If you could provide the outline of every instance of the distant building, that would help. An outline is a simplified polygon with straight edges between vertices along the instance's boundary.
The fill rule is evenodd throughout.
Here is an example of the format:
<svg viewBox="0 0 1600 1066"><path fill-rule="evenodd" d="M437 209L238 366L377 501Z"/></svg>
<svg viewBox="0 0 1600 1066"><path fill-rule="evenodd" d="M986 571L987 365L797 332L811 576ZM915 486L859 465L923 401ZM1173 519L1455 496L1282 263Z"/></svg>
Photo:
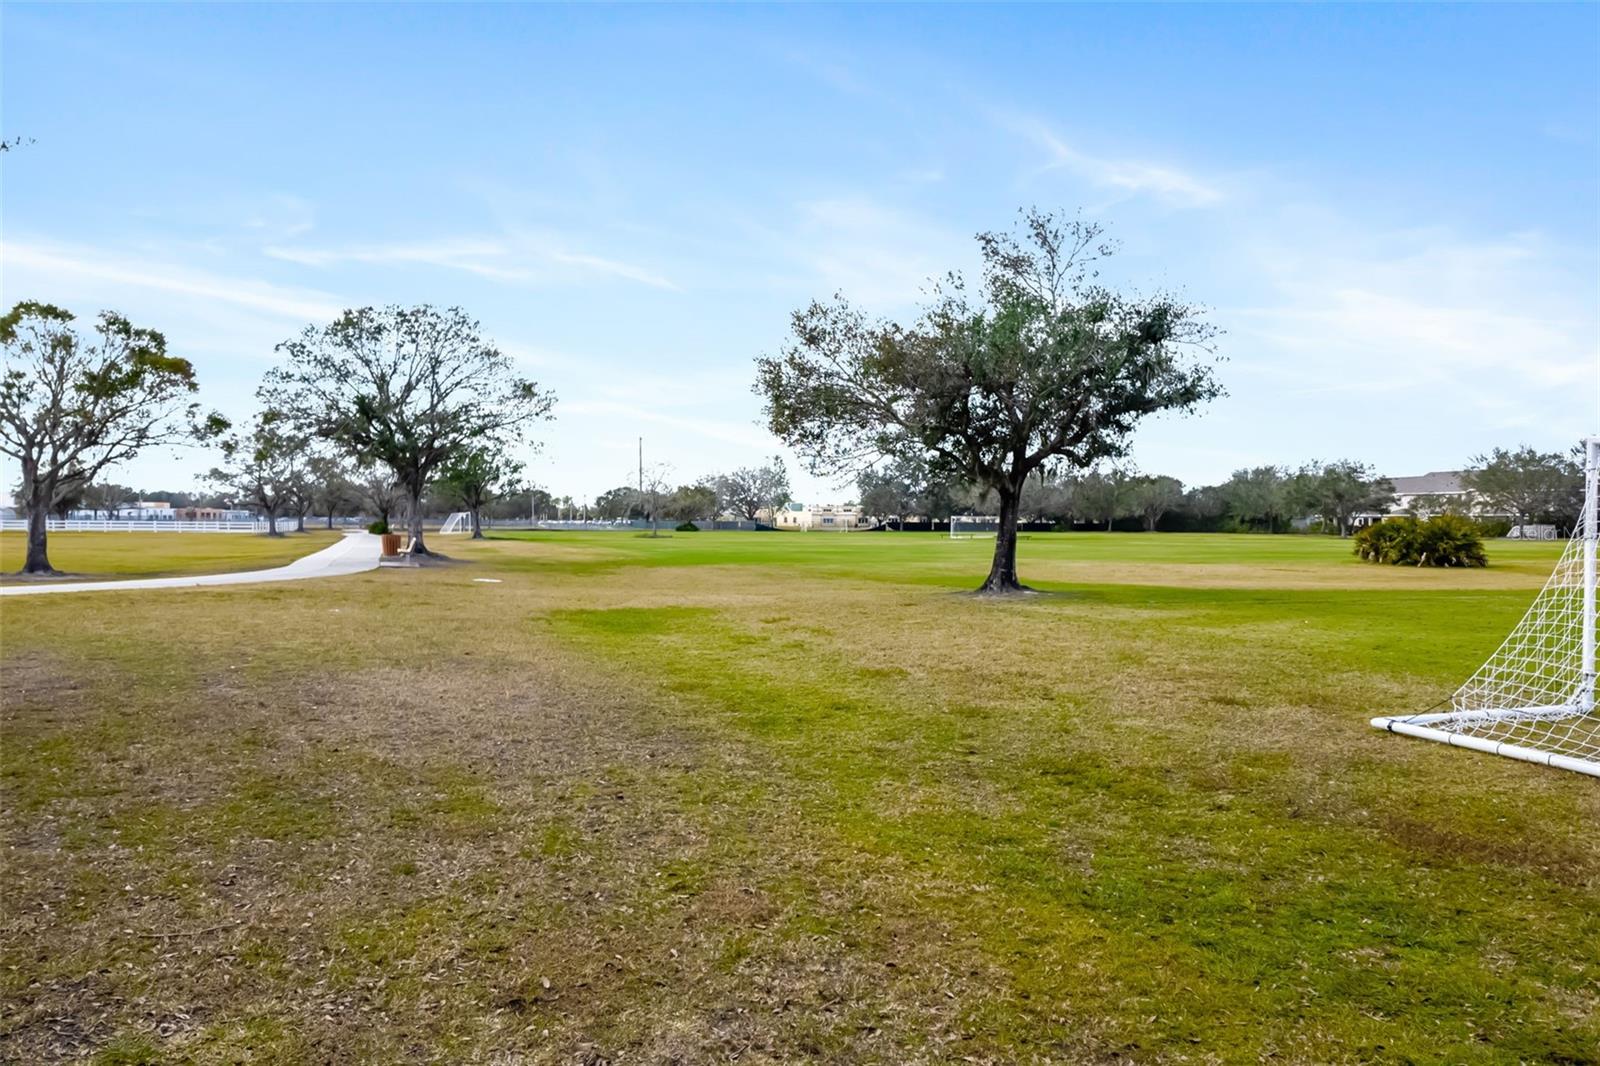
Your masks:
<svg viewBox="0 0 1600 1066"><path fill-rule="evenodd" d="M201 522L245 522L257 520L256 511L246 509L197 506L175 507L168 501L139 500L120 503L110 510L116 521L164 522L168 521ZM83 508L70 511L68 518L74 520L101 520L108 517L107 511Z"/></svg>
<svg viewBox="0 0 1600 1066"><path fill-rule="evenodd" d="M1386 511L1361 513L1353 517L1355 526L1367 525L1386 517L1405 514L1427 516L1453 509L1480 519L1504 519L1515 521L1515 517L1480 503L1464 485L1464 471L1435 471L1420 475L1389 477L1396 498Z"/></svg>
<svg viewBox="0 0 1600 1066"><path fill-rule="evenodd" d="M1395 500L1387 513L1436 513L1453 505L1460 505L1468 495L1462 480L1463 471L1437 471L1415 476L1393 477L1389 479L1394 489Z"/></svg>
<svg viewBox="0 0 1600 1066"><path fill-rule="evenodd" d="M238 509L199 506L173 508L173 518L183 521L250 521L258 517L254 511Z"/></svg>
<svg viewBox="0 0 1600 1066"><path fill-rule="evenodd" d="M123 504L118 509L118 518L130 520L169 520L175 517L172 506L168 501L139 500Z"/></svg>
<svg viewBox="0 0 1600 1066"><path fill-rule="evenodd" d="M858 505L806 504L791 502L778 512L773 525L780 530L832 532L846 532L869 527L872 523Z"/></svg>

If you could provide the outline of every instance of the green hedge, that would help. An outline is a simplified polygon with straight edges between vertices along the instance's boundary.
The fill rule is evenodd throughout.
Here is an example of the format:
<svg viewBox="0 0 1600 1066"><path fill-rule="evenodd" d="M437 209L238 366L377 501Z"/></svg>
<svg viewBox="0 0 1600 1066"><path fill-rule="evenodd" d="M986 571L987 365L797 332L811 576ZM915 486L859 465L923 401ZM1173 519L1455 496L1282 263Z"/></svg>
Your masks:
<svg viewBox="0 0 1600 1066"><path fill-rule="evenodd" d="M1442 514L1423 521L1407 516L1388 518L1361 529L1354 537L1354 553L1363 560L1394 565L1483 567L1488 563L1477 523L1458 515Z"/></svg>

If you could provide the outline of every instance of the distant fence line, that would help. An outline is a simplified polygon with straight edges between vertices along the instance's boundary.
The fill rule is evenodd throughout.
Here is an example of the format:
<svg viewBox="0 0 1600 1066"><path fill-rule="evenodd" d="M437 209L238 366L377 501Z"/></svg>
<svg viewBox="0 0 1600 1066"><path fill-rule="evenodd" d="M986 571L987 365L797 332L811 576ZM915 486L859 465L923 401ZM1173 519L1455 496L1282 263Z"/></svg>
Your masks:
<svg viewBox="0 0 1600 1066"><path fill-rule="evenodd" d="M647 519L581 520L540 519L530 523L525 520L500 521L495 524L495 528L528 528L555 531L561 530L596 531L650 530L653 523ZM758 527L757 523L747 520L720 519L713 521L695 521L697 528L708 531L755 531ZM654 524L656 528L671 530L680 523L677 519L662 519Z"/></svg>
<svg viewBox="0 0 1600 1066"><path fill-rule="evenodd" d="M246 533L267 532L266 521L98 520L84 519L47 519L46 524L48 532L231 532ZM7 531L26 531L29 523L24 519L7 519L0 522L0 529ZM294 519L279 522L280 531L294 528Z"/></svg>
<svg viewBox="0 0 1600 1066"><path fill-rule="evenodd" d="M644 519L588 520L575 520L541 519L531 523L531 528L551 530L584 530L599 531L636 529L647 530L651 528L651 521ZM513 522L496 523L498 528L509 528ZM657 526L670 526L676 524L662 520ZM530 523L518 522L516 524L528 527Z"/></svg>

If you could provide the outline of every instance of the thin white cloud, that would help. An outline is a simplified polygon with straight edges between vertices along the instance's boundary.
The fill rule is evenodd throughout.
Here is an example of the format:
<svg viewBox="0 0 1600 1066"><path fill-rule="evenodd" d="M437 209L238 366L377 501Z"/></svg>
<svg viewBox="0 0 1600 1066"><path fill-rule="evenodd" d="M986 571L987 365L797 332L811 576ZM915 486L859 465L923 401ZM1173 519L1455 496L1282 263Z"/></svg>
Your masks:
<svg viewBox="0 0 1600 1066"><path fill-rule="evenodd" d="M331 319L340 313L340 304L324 293L204 272L157 261L125 257L99 249L65 245L32 244L9 240L0 245L0 266L7 278L6 288L60 282L154 290L223 303L297 321ZM19 284L16 279L20 272L28 281Z"/></svg>
<svg viewBox="0 0 1600 1066"><path fill-rule="evenodd" d="M584 267L598 273L619 277L659 289L679 291L679 286L662 276L629 264L587 254L552 251L548 255L556 262Z"/></svg>
<svg viewBox="0 0 1600 1066"><path fill-rule="evenodd" d="M1239 317L1279 340L1346 358L1395 361L1445 374L1485 368L1514 372L1519 382L1539 387L1568 385L1596 369L1597 318L1584 297L1585 282L1564 263L1564 251L1529 233L1491 241L1467 241L1435 229L1369 236L1359 247L1351 236L1326 235L1308 245L1312 254L1296 251L1266 254L1262 264L1265 276L1276 279L1279 299L1269 306L1240 309Z"/></svg>
<svg viewBox="0 0 1600 1066"><path fill-rule="evenodd" d="M269 245L263 250L269 257L318 268L347 263L385 266L419 265L466 272L489 280L517 284L529 284L574 280L574 276L596 275L619 278L662 290L679 291L679 287L666 277L633 264L586 253L568 251L549 242L528 238L486 238L470 237L421 242L362 245L334 248Z"/></svg>
<svg viewBox="0 0 1600 1066"><path fill-rule="evenodd" d="M756 455L769 453L778 447L770 435L753 426L724 420L669 414L633 404L597 400L562 403L561 416L586 416L621 423L650 423L716 441L756 450Z"/></svg>
<svg viewBox="0 0 1600 1066"><path fill-rule="evenodd" d="M1567 251L1529 233L1487 241L1467 241L1440 230L1380 233L1336 221L1330 229L1300 230L1259 247L1260 275L1273 283L1258 304L1218 312L1230 327L1229 346L1246 354L1228 369L1251 380L1256 400L1321 417L1313 398L1337 394L1350 419L1364 420L1382 409L1390 419L1452 420L1481 432L1530 426L1537 411L1552 432L1577 434L1595 413L1593 399L1600 384L1600 324L1591 305L1593 265L1571 260Z"/></svg>
<svg viewBox="0 0 1600 1066"><path fill-rule="evenodd" d="M261 234L271 234L273 239L286 239L300 236L314 229L315 211L311 204L303 198L287 194L272 194L253 207L242 221L242 228Z"/></svg>
<svg viewBox="0 0 1600 1066"><path fill-rule="evenodd" d="M1225 194L1216 184L1172 165L1138 160L1096 156L1073 147L1044 122L1033 118L999 114L995 121L1003 128L1028 139L1045 151L1047 158L1040 171L1063 170L1074 174L1100 187L1130 194L1149 195L1171 205L1185 207L1210 207L1222 201Z"/></svg>
<svg viewBox="0 0 1600 1066"><path fill-rule="evenodd" d="M882 308L902 307L915 303L932 282L971 256L971 238L950 233L936 221L881 204L870 197L852 195L808 201L799 205L797 223L774 243L801 261L817 279L818 296L837 291L856 302Z"/></svg>

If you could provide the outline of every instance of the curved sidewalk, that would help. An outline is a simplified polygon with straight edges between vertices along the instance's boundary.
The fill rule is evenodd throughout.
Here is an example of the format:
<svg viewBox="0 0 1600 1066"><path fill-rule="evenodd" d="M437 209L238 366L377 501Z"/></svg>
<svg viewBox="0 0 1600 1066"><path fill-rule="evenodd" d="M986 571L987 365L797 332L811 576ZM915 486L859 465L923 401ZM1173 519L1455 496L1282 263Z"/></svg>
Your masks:
<svg viewBox="0 0 1600 1066"><path fill-rule="evenodd" d="M298 580L347 575L378 568L381 538L367 532L347 532L341 541L283 566L270 569L209 575L107 581L17 584L0 587L0 596L170 588L222 585L235 585Z"/></svg>

